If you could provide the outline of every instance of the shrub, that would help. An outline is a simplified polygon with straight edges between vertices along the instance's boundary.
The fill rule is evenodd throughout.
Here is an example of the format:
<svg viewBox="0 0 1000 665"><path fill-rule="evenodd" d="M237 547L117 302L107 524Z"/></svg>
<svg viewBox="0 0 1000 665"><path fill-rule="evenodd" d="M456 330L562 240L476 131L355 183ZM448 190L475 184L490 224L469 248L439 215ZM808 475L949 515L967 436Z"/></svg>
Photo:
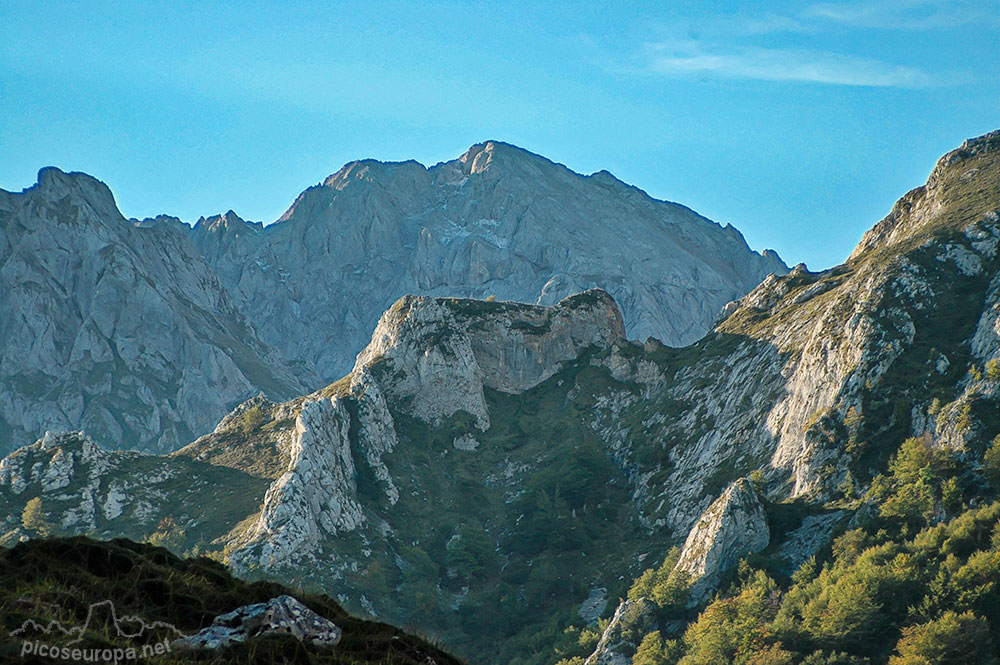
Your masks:
<svg viewBox="0 0 1000 665"><path fill-rule="evenodd" d="M648 568L635 582L628 592L628 597L633 600L637 600L642 597L650 598L662 610L667 614L675 614L682 611L689 598L690 582L689 575L683 571L673 571L680 557L680 549L675 547L668 553L659 569Z"/></svg>
<svg viewBox="0 0 1000 665"><path fill-rule="evenodd" d="M47 519L43 509L41 497L34 497L27 502L22 512L22 524L24 528L35 533L37 535L43 537L50 535L51 529L51 525Z"/></svg>
<svg viewBox="0 0 1000 665"><path fill-rule="evenodd" d="M985 370L986 378L992 381L996 381L1000 380L1000 362L996 357L986 363Z"/></svg>
<svg viewBox="0 0 1000 665"><path fill-rule="evenodd" d="M267 416L263 410L258 406L253 406L244 410L238 417L236 423L241 432L245 434L249 434L258 428L267 420Z"/></svg>
<svg viewBox="0 0 1000 665"><path fill-rule="evenodd" d="M639 646L632 661L632 665L671 665L677 662L681 654L680 644L675 640L664 640L659 631L654 631L645 636Z"/></svg>
<svg viewBox="0 0 1000 665"><path fill-rule="evenodd" d="M960 614L948 610L940 619L905 628L896 648L896 654L890 658L889 665L943 665L948 664L985 665L997 662L991 655L992 640L988 623L968 611Z"/></svg>
<svg viewBox="0 0 1000 665"><path fill-rule="evenodd" d="M983 472L989 482L993 485L995 489L1000 490L1000 435L997 435L993 440L991 445L984 454L983 463Z"/></svg>

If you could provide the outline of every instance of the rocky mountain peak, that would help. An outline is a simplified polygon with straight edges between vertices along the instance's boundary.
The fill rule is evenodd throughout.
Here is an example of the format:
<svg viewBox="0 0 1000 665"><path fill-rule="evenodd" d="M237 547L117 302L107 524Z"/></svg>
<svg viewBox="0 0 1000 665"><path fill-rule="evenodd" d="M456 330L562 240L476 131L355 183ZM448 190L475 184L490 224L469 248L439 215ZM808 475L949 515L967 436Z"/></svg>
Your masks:
<svg viewBox="0 0 1000 665"><path fill-rule="evenodd" d="M370 159L356 160L348 163L335 173L329 176L323 181L322 186L328 188L339 191L357 182L364 182L369 183L390 181L403 175L416 176L426 172L427 168L415 160L397 161L383 161Z"/></svg>
<svg viewBox="0 0 1000 665"><path fill-rule="evenodd" d="M249 222L245 220L232 210L228 210L227 212L220 214L199 218L193 227L203 233L218 233L224 235L233 234L249 230L260 231L264 226L259 222Z"/></svg>
<svg viewBox="0 0 1000 665"><path fill-rule="evenodd" d="M980 136L967 139L956 149L947 153L938 160L934 172L938 172L964 160L987 153L1000 151L1000 130L996 130Z"/></svg>
<svg viewBox="0 0 1000 665"><path fill-rule="evenodd" d="M20 193L40 201L59 204L49 217L58 222L65 223L69 220L69 205L86 205L101 216L109 215L115 223L123 219L118 212L114 197L109 187L101 181L87 174L79 172L65 172L56 167L48 166L39 170L36 184Z"/></svg>
<svg viewBox="0 0 1000 665"><path fill-rule="evenodd" d="M559 182L568 177L581 180L585 177L571 171L566 167L547 158L512 144L495 140L489 140L472 146L458 159L438 166L456 165L465 176L488 176L492 178L514 176L542 177L547 180Z"/></svg>
<svg viewBox="0 0 1000 665"><path fill-rule="evenodd" d="M968 139L958 148L946 154L938 160L925 185L915 188L898 200L888 215L865 234L848 261L854 261L871 252L897 244L915 245L928 239L939 231L956 230L958 224L967 225L972 219L980 219L996 210L996 193L1000 188L1000 131L994 131L979 137Z"/></svg>
<svg viewBox="0 0 1000 665"><path fill-rule="evenodd" d="M105 183L85 173L79 172L66 172L54 166L48 166L40 169L37 176L37 186L41 191L78 189L85 190L99 191L103 194L110 195L110 190Z"/></svg>
<svg viewBox="0 0 1000 665"><path fill-rule="evenodd" d="M41 170L38 185L19 193L0 196L0 218L4 219L0 251L0 324L5 342L0 357L0 449L7 450L29 442L46 430L82 429L106 445L168 451L211 429L221 413L261 390L285 398L305 390L299 375L262 342L191 241L189 228L171 217L141 222L126 220L117 209L110 189L90 176L50 168Z"/></svg>
<svg viewBox="0 0 1000 665"><path fill-rule="evenodd" d="M773 252L764 255L751 251L736 228L725 229L681 205L659 201L605 173L586 177L546 158L501 141L489 140L470 147L461 157L426 168L416 162L355 161L348 164L320 184L304 191L279 221L257 234L243 234L238 242L220 242L227 229L198 225L193 240L232 294L237 294L266 341L315 366L323 380L334 381L349 370L358 351L365 346L380 315L404 294L500 299L550 305L569 295L596 287L607 290L621 306L628 336L638 338L655 337L672 346L691 343L707 331L722 306L753 288L768 274L788 271Z"/></svg>

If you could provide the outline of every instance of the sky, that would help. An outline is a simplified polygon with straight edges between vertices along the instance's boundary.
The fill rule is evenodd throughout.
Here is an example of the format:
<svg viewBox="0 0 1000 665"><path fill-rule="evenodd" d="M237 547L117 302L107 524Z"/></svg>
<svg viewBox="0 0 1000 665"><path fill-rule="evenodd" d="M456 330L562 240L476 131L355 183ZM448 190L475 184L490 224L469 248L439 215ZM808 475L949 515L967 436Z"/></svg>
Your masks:
<svg viewBox="0 0 1000 665"><path fill-rule="evenodd" d="M232 209L251 221L275 221L302 191L353 159L416 160L428 165L455 158L473 144L489 139L508 141L586 174L603 169L659 198L684 204L715 221L736 225L754 249L774 248L790 265L804 261L813 271L843 262L864 231L886 214L897 198L925 181L937 158L966 139L1000 127L1000 0L854 0L827 2L421 2L75 2L0 2L0 188L15 192L34 184L38 169L47 165L89 173L109 184L125 216L141 218L166 212L188 221Z"/></svg>

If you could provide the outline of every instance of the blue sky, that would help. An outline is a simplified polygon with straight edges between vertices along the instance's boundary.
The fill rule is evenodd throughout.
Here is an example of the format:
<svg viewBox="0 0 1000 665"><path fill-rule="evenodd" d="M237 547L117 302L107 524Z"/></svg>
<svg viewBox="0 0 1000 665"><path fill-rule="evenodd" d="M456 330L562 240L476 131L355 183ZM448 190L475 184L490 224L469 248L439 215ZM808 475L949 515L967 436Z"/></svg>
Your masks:
<svg viewBox="0 0 1000 665"><path fill-rule="evenodd" d="M246 218L268 222L278 217L301 190L355 158L416 159L428 165L458 156L471 144L490 138L509 141L585 173L604 169L660 198L681 202L717 221L737 225L755 249L774 247L790 264L805 260L813 270L841 262L864 232L907 190L924 182L937 157L967 138L1000 127L1000 0L959 1L883 0L832 2L471 3L365 2L202 3L20 2L0 0L0 188L17 191L32 184L41 165L86 171L109 183L127 217L170 213L189 221L232 208Z"/></svg>

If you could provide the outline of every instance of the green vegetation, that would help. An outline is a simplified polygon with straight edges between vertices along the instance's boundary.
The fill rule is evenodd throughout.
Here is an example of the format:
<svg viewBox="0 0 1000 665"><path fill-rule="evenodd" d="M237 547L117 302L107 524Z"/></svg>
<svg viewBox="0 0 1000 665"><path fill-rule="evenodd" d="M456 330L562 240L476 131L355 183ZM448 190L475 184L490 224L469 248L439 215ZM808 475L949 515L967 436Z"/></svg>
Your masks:
<svg viewBox="0 0 1000 665"><path fill-rule="evenodd" d="M986 451L980 471L950 450L933 446L928 439L908 438L889 459L885 473L877 476L865 498L870 517L840 535L788 578L779 573L771 548L742 562L730 585L702 610L695 620L679 627L660 615L660 629L641 637L641 662L661 665L738 664L830 665L960 663L997 665L1000 659L1000 555L1000 502L982 502L984 477L995 480L1000 469L1000 440L999 436ZM630 589L629 598L674 599L683 597L666 593L673 564L669 556L663 567L643 573ZM768 504L769 521L782 522L774 504ZM784 517L790 526L802 518ZM771 536L781 541L780 527Z"/></svg>
<svg viewBox="0 0 1000 665"><path fill-rule="evenodd" d="M997 491L1000 491L1000 433L993 440L991 445L984 454L983 463L983 472L987 479Z"/></svg>
<svg viewBox="0 0 1000 665"><path fill-rule="evenodd" d="M985 369L986 378L991 381L1000 381L1000 362L996 357L986 362Z"/></svg>
<svg viewBox="0 0 1000 665"><path fill-rule="evenodd" d="M910 540L884 520L843 533L821 559L807 562L784 588L764 571L743 563L737 583L727 592L709 604L677 638L661 637L661 631L643 637L642 653L657 654L657 665L781 663L786 665L830 663L910 665L930 663L994 664L999 662L1000 646L994 638L1000 628L1000 502L966 510L951 521L923 528Z"/></svg>
<svg viewBox="0 0 1000 665"><path fill-rule="evenodd" d="M898 518L910 526L914 526L926 523L940 510L944 510L960 501L955 473L958 469L958 462L949 451L936 447L927 439L909 438L904 443L889 463L889 475L876 476L869 491L869 497L879 508L880 514L886 518Z"/></svg>
<svg viewBox="0 0 1000 665"><path fill-rule="evenodd" d="M999 661L993 655L994 642L989 623L969 610L960 614L948 610L940 618L926 623L904 628L897 646L897 653L889 661L889 665L942 665L954 663L994 663Z"/></svg>
<svg viewBox="0 0 1000 665"><path fill-rule="evenodd" d="M21 519L23 527L30 532L42 537L49 535L51 527L45 515L42 505L42 501L40 497L34 497L27 502L23 510Z"/></svg>
<svg viewBox="0 0 1000 665"><path fill-rule="evenodd" d="M250 434L267 422L268 417L264 410L255 405L246 409L237 417L235 425L244 435Z"/></svg>
<svg viewBox="0 0 1000 665"><path fill-rule="evenodd" d="M168 665L187 663L238 664L423 665L458 665L458 661L423 640L387 625L351 617L329 597L302 593L277 584L264 582L248 583L232 577L220 564L206 558L181 560L162 548L120 540L101 542L79 537L67 539L33 540L0 552L0 618L5 635L29 619L44 625L55 619L67 626L83 626L90 604L111 599L119 616L135 615L150 623L157 620L169 623L188 635L210 624L214 617L244 605L266 601L284 593L295 596L314 611L336 623L343 630L342 641L332 650L306 645L289 636L258 637L218 652L209 650L186 650L142 661ZM80 646L91 648L119 647L108 615L91 622ZM21 663L19 640L0 641L0 661Z"/></svg>
<svg viewBox="0 0 1000 665"><path fill-rule="evenodd" d="M690 581L688 574L682 571L674 570L680 556L680 549L675 547L669 552L659 569L648 568L633 584L628 593L628 597L633 600L645 597L653 601L661 611L661 618L664 619L683 616L685 606L690 597L689 593Z"/></svg>
<svg viewBox="0 0 1000 665"><path fill-rule="evenodd" d="M619 578L635 575L632 561L639 542L646 542L625 478L589 424L596 395L613 388L631 390L613 379L606 369L590 364L595 355L588 353L540 385L517 396L487 389L485 395L492 420L489 431L478 432L470 415L460 412L436 428L395 411L394 419L401 443L386 461L401 493L398 503L385 509L393 529L393 550L348 580L395 624L422 625L460 654L478 661L483 653L506 665L549 665L555 652L576 655L595 645L599 635L575 613L593 585L624 596L626 589ZM454 440L469 433L480 443L474 452L455 449ZM386 501L380 490L370 493L374 502ZM660 530L664 550L671 533ZM384 576L376 589L373 576ZM359 462L359 479L367 475Z"/></svg>

